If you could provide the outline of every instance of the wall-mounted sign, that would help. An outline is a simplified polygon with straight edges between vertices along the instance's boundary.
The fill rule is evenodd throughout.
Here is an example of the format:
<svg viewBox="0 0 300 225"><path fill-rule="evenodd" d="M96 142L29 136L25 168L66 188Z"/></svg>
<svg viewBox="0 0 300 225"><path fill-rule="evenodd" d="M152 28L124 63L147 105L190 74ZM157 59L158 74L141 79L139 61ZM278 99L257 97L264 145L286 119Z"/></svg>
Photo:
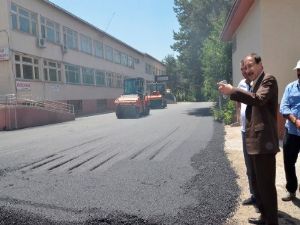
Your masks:
<svg viewBox="0 0 300 225"><path fill-rule="evenodd" d="M30 82L22 81L16 81L16 89L19 90L23 90L21 91L26 90L31 90L31 84Z"/></svg>
<svg viewBox="0 0 300 225"><path fill-rule="evenodd" d="M3 48L2 46L0 49L0 61L4 61L9 60L10 56L9 58L9 48L5 47Z"/></svg>
<svg viewBox="0 0 300 225"><path fill-rule="evenodd" d="M155 75L155 80L156 82L169 81L169 76L167 75L157 75L156 77Z"/></svg>

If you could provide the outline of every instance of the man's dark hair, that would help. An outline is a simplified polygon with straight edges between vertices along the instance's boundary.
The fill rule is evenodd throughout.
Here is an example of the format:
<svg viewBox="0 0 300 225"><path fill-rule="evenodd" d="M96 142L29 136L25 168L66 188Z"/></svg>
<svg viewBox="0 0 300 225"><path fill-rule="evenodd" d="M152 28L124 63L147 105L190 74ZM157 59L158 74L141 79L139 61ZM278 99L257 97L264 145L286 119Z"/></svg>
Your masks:
<svg viewBox="0 0 300 225"><path fill-rule="evenodd" d="M256 53L251 53L250 56L254 58L256 64L258 64L262 61L260 56Z"/></svg>

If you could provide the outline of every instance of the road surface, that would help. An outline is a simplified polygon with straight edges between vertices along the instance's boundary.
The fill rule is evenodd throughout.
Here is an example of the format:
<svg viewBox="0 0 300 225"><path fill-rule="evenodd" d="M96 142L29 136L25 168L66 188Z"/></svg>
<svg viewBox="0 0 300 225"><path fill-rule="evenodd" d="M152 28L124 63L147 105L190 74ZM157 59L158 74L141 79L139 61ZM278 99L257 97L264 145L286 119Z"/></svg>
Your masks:
<svg viewBox="0 0 300 225"><path fill-rule="evenodd" d="M236 176L231 168L223 150L224 138L224 128L222 124L213 121L210 111L211 103L178 103L163 109L151 110L149 116L136 119L117 119L114 113L78 118L74 121L58 124L0 133L0 224L157 224L223 224L235 208L239 190L235 180Z"/></svg>

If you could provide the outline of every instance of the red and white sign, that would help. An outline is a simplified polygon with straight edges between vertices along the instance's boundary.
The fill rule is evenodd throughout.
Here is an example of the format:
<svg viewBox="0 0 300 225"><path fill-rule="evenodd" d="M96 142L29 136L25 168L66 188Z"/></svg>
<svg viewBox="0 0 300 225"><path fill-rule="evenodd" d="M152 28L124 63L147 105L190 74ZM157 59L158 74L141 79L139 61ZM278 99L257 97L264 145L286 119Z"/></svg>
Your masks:
<svg viewBox="0 0 300 225"><path fill-rule="evenodd" d="M0 48L0 61L2 61L9 60L10 56L9 58L9 48L6 47L2 48L4 47Z"/></svg>
<svg viewBox="0 0 300 225"><path fill-rule="evenodd" d="M31 84L30 82L20 81L16 81L16 89L19 90L31 90Z"/></svg>

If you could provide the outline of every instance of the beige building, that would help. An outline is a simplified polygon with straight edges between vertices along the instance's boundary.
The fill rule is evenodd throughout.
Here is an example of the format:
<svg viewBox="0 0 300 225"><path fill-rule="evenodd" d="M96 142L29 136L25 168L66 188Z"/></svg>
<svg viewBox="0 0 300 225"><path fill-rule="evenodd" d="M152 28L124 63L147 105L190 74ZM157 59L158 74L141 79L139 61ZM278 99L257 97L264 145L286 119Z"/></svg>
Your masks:
<svg viewBox="0 0 300 225"><path fill-rule="evenodd" d="M279 87L279 104L286 85L290 82L297 79L296 73L293 69L300 58L300 32L299 28L300 20L300 16L299 12L300 6L300 1L296 0L235 0L235 1L222 32L221 37L223 41L232 41L233 50L232 54L233 78L234 85L237 85L242 78L239 67L239 63L242 58L249 53L254 52L258 53L262 58L265 71L274 75L277 79ZM280 127L280 135L282 135L283 118L279 115Z"/></svg>
<svg viewBox="0 0 300 225"><path fill-rule="evenodd" d="M149 82L154 81L154 75L165 75L165 65L150 55L141 52L65 10L47 0L0 0L0 96L11 94L29 97L35 100L49 100L60 101L73 104L78 114L94 113L113 108L113 100L122 93L123 79L127 77L142 77Z"/></svg>

